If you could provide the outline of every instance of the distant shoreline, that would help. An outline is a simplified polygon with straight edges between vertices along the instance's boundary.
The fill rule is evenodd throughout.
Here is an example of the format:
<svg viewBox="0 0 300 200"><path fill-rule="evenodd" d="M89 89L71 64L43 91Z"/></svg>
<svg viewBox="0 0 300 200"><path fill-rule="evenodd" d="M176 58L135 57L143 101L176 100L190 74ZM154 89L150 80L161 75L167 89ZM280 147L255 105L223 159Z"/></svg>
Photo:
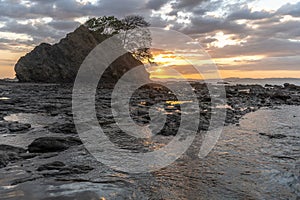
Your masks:
<svg viewBox="0 0 300 200"><path fill-rule="evenodd" d="M284 83L288 83L300 86L300 78L239 78L231 77L233 78L218 79L220 80L215 79L199 80L191 79L187 80L175 79L158 79L156 78L150 79L156 82L177 82L181 81L200 82L198 81L203 82L215 84L220 84L222 83L230 85L242 84L243 85L252 85L256 84L264 86L265 84L276 85L281 85L281 87ZM14 79L10 78L2 78L4 79L0 79L0 82L9 82L20 83L15 77ZM43 83L32 82L32 84L41 84ZM61 83L56 83L59 84Z"/></svg>

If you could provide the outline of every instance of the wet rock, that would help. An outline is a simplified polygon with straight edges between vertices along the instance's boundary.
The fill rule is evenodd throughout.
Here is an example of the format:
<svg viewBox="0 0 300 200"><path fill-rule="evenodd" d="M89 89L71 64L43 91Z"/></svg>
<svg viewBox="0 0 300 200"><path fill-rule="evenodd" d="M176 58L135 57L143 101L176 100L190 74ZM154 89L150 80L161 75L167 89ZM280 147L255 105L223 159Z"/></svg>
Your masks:
<svg viewBox="0 0 300 200"><path fill-rule="evenodd" d="M7 154L3 152L0 151L0 168L6 167L10 159L9 158Z"/></svg>
<svg viewBox="0 0 300 200"><path fill-rule="evenodd" d="M2 145L4 144L0 145L0 168L6 167L8 163L21 159L19 156L19 154L27 152L26 151L26 150L22 148L18 147L16 147L8 145Z"/></svg>
<svg viewBox="0 0 300 200"><path fill-rule="evenodd" d="M53 170L60 170L61 168L65 166L66 165L62 162L58 161L53 161L55 162L48 163L40 166L37 170L38 171Z"/></svg>
<svg viewBox="0 0 300 200"><path fill-rule="evenodd" d="M259 135L266 136L270 138L271 139L280 139L285 138L288 136L281 134L271 134L263 133L259 133Z"/></svg>
<svg viewBox="0 0 300 200"><path fill-rule="evenodd" d="M22 153L18 155L20 156L19 157L23 158L24 159L30 159L35 157L39 155L35 153Z"/></svg>
<svg viewBox="0 0 300 200"><path fill-rule="evenodd" d="M286 94L281 91L278 91L274 93L271 97L273 99L277 99L281 100L286 101L286 100L291 98L289 94Z"/></svg>
<svg viewBox="0 0 300 200"><path fill-rule="evenodd" d="M285 89L292 90L296 90L300 89L300 87L293 84L287 83L285 83L284 86Z"/></svg>
<svg viewBox="0 0 300 200"><path fill-rule="evenodd" d="M94 169L94 168L89 166L83 165L72 165L61 169L60 172L60 174L68 175L69 174L80 174L87 173Z"/></svg>
<svg viewBox="0 0 300 200"><path fill-rule="evenodd" d="M74 124L75 123L66 123L62 124L58 123L55 123L48 127L48 130L55 133L73 134L74 134L78 133L77 132L76 128Z"/></svg>
<svg viewBox="0 0 300 200"><path fill-rule="evenodd" d="M27 177L15 180L10 184L12 185L16 185L27 182L36 180L42 177L40 176L29 176L31 177Z"/></svg>
<svg viewBox="0 0 300 200"><path fill-rule="evenodd" d="M9 130L7 128L1 127L0 128L0 134L5 134L9 133Z"/></svg>
<svg viewBox="0 0 300 200"><path fill-rule="evenodd" d="M63 175L80 174L87 173L95 168L89 166L83 165L68 165L68 166L64 163L60 161L53 161L55 162L48 163L40 166L37 170L38 171L47 171L43 173L44 176L48 176Z"/></svg>
<svg viewBox="0 0 300 200"><path fill-rule="evenodd" d="M9 131L14 132L24 131L30 129L31 127L31 125L29 124L24 124L16 122L12 122L14 123L9 123L8 126Z"/></svg>
<svg viewBox="0 0 300 200"><path fill-rule="evenodd" d="M16 147L9 145L0 144L0 151L8 152L21 153L25 153L26 151L26 150L20 147Z"/></svg>
<svg viewBox="0 0 300 200"><path fill-rule="evenodd" d="M28 147L28 149L30 153L38 153L57 152L63 151L65 150L72 146L79 145L83 144L82 143L80 139L73 137L44 137L34 140Z"/></svg>

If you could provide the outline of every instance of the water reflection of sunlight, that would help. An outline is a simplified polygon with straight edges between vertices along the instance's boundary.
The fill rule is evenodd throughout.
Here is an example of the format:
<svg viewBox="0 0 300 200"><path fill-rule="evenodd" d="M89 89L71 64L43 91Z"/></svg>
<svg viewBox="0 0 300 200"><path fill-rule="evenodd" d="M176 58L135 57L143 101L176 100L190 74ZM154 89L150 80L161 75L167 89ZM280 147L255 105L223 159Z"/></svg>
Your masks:
<svg viewBox="0 0 300 200"><path fill-rule="evenodd" d="M167 104L174 105L178 105L186 103L190 103L193 101L166 101Z"/></svg>

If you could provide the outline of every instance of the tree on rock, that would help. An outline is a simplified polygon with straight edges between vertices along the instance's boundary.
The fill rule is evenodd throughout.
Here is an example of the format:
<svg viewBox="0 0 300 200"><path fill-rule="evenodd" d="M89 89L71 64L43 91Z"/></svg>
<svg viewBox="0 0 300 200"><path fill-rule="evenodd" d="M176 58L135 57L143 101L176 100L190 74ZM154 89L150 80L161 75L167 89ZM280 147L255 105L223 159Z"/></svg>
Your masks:
<svg viewBox="0 0 300 200"><path fill-rule="evenodd" d="M151 25L146 21L145 21L144 17L136 15L131 15L121 19L121 20L113 16L105 16L97 18L92 18L85 22L85 26L91 30L103 35L112 36L118 34L118 38L120 39L125 49L129 51L135 58L141 61L146 62L152 63L153 56L150 50L152 40L150 32L147 28Z"/></svg>

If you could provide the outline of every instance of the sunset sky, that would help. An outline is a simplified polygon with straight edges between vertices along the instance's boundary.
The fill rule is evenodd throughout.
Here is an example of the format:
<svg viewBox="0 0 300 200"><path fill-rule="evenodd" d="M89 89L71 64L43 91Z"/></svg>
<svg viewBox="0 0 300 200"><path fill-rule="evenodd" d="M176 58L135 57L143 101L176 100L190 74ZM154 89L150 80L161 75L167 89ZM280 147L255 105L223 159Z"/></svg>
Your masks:
<svg viewBox="0 0 300 200"><path fill-rule="evenodd" d="M113 15L121 18L127 15L137 14L144 16L146 20L150 22L152 26L178 31L187 35L200 43L203 48L217 65L222 78L230 77L253 78L288 77L300 78L300 0L187 0L46 0L0 0L0 78L14 77L14 66L17 60L42 42L54 44L89 18L96 16ZM187 64L177 57L172 56L172 52L156 51L154 60L160 65L152 69L152 77L161 78L176 78L168 69L173 68L184 73L187 78L199 78L194 73L188 70Z"/></svg>

